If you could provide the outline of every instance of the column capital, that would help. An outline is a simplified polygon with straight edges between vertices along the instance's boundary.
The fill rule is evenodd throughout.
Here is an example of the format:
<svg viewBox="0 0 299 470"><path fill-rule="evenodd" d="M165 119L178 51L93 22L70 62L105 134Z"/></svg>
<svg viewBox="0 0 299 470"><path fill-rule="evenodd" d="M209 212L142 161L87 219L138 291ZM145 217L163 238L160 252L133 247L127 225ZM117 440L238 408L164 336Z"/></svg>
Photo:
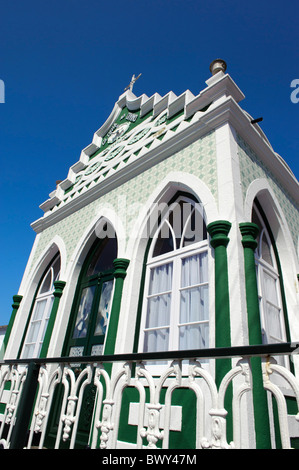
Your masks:
<svg viewBox="0 0 299 470"><path fill-rule="evenodd" d="M55 281L54 282L54 289L55 287L54 294L53 292L54 297L61 297L63 292L63 290L66 284L66 282L59 280Z"/></svg>
<svg viewBox="0 0 299 470"><path fill-rule="evenodd" d="M220 221L215 221L210 223L207 227L207 230L211 237L211 244L213 248L215 248L219 246L224 246L226 247L229 241L229 239L227 236L231 228L231 223L225 220L218 220Z"/></svg>
<svg viewBox="0 0 299 470"><path fill-rule="evenodd" d="M114 277L117 278L125 278L127 269L130 261L127 259L121 258L117 258L113 261L113 265L115 269L114 272Z"/></svg>
<svg viewBox="0 0 299 470"><path fill-rule="evenodd" d="M257 245L256 237L257 237L260 230L258 226L254 223L250 222L245 222L239 224L240 231L242 235L242 244L244 248L249 248L253 250L253 251L256 249Z"/></svg>
<svg viewBox="0 0 299 470"><path fill-rule="evenodd" d="M22 300L23 296L19 295L14 295L13 298L13 302L12 306L14 309L18 309Z"/></svg>

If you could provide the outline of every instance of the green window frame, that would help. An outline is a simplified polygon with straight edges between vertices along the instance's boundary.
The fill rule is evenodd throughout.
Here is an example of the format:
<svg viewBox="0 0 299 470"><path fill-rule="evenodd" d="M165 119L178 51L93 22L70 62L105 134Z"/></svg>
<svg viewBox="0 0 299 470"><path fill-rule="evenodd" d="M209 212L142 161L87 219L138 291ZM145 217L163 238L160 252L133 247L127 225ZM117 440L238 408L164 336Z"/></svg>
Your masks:
<svg viewBox="0 0 299 470"><path fill-rule="evenodd" d="M111 310L114 290L114 271L113 262L117 256L117 239L106 237L96 241L87 255L80 274L72 307L69 325L67 332L63 351L65 356L78 356L99 355L103 353L104 344Z"/></svg>

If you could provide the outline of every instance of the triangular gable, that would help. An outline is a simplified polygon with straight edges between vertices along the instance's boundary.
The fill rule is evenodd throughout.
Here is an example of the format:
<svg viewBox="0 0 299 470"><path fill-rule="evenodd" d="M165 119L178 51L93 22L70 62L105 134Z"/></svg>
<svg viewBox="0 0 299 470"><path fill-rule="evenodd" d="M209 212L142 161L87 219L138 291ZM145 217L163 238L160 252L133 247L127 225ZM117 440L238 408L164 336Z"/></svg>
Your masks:
<svg viewBox="0 0 299 470"><path fill-rule="evenodd" d="M120 96L107 120L94 135L92 142L81 152L80 160L70 168L67 178L58 184L56 190L50 194L50 198L39 207L48 215L65 205L82 193L111 178L122 170L128 171L129 165L133 163L138 159L140 164L151 154L158 151L158 147L182 131L184 131L202 118L214 101L219 99L219 96L232 96L237 102L245 97L228 74L219 74L218 81L216 79L195 97L189 90L177 97L172 91L162 97L158 94L149 97L144 94L137 98L130 89Z"/></svg>

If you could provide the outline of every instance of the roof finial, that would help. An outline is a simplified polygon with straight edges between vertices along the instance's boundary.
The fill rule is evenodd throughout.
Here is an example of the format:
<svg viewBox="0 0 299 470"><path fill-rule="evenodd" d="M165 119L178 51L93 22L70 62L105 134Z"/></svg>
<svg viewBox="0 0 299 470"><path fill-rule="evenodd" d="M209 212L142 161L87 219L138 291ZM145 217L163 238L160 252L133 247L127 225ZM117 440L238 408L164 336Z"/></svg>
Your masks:
<svg viewBox="0 0 299 470"><path fill-rule="evenodd" d="M133 90L133 86L135 82L139 79L142 74L140 73L136 78L134 73L131 79L130 84L123 90L125 91L129 89L130 89L131 92Z"/></svg>
<svg viewBox="0 0 299 470"><path fill-rule="evenodd" d="M221 71L224 73L225 73L227 66L226 62L224 60L220 59L215 59L210 65L210 70L212 74L213 75L214 75L220 71Z"/></svg>

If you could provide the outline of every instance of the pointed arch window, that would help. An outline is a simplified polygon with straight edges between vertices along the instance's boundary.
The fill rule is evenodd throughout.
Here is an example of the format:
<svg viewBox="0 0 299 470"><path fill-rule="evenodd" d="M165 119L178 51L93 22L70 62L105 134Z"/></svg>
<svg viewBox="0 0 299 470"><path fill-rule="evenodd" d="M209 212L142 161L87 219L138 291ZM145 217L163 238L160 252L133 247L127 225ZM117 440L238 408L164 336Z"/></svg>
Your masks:
<svg viewBox="0 0 299 470"><path fill-rule="evenodd" d="M165 216L161 221L152 241L147 262L145 288L146 295L144 299L142 318L142 330L139 349L148 352L205 348L209 345L209 297L207 232L201 205L186 197L180 197L170 207Z"/></svg>
<svg viewBox="0 0 299 470"><path fill-rule="evenodd" d="M77 290L73 305L69 330L65 342L65 354L72 356L103 354L104 342L106 333L112 304L114 284L114 269L113 262L117 257L117 237L107 237L97 240L92 247L84 262L78 283Z"/></svg>
<svg viewBox="0 0 299 470"><path fill-rule="evenodd" d="M21 358L30 358L39 357L52 307L54 298L54 282L59 279L61 262L60 255L57 255L45 272L43 276L35 298L30 321L27 331L22 351Z"/></svg>
<svg viewBox="0 0 299 470"><path fill-rule="evenodd" d="M261 212L256 204L253 205L252 221L258 225L260 230L257 240L258 244L255 254L256 258L257 275L259 298L261 320L262 334L264 343L278 343L286 341L286 332L282 302L279 274L276 256L274 250L273 244L266 224Z"/></svg>

